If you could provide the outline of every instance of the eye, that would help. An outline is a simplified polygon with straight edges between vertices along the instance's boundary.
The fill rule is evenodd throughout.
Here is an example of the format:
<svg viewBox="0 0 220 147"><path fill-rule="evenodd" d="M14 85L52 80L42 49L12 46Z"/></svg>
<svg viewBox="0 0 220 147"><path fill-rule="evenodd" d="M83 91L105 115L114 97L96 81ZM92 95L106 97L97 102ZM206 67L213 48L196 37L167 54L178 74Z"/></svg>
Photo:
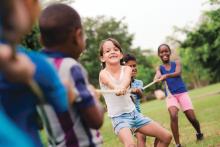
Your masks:
<svg viewBox="0 0 220 147"><path fill-rule="evenodd" d="M110 49L106 49L106 51L105 49L103 53L107 53L110 52Z"/></svg>
<svg viewBox="0 0 220 147"><path fill-rule="evenodd" d="M116 47L114 47L114 51L118 51L120 50Z"/></svg>

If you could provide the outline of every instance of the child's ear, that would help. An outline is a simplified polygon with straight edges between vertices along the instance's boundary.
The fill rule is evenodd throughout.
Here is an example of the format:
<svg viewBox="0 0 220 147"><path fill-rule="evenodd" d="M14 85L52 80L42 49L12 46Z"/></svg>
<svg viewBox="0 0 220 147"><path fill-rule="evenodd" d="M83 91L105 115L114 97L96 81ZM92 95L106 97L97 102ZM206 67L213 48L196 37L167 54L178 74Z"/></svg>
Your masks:
<svg viewBox="0 0 220 147"><path fill-rule="evenodd" d="M77 28L75 32L74 37L73 39L80 48L83 49L85 48L85 42L82 28Z"/></svg>
<svg viewBox="0 0 220 147"><path fill-rule="evenodd" d="M102 57L104 56L100 56L99 58L101 62L105 62L104 58Z"/></svg>

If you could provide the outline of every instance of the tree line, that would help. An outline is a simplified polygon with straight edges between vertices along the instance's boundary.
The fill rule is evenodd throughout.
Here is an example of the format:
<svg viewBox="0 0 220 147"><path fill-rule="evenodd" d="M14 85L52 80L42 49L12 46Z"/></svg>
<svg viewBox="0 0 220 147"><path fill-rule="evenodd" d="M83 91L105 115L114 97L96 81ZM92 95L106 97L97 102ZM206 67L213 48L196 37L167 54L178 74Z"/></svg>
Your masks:
<svg viewBox="0 0 220 147"><path fill-rule="evenodd" d="M199 87L211 83L215 83L220 81L220 70L219 66L220 62L220 9L219 0L210 0L209 3L215 7L207 11L203 14L199 24L193 29L179 28L181 29L177 30L186 35L186 39L182 41L175 38L173 38L178 45L177 50L181 59L184 79L189 87L192 88ZM135 55L137 59L138 65L138 74L137 78L142 80L146 84L151 82L155 73L155 69L160 63L157 53L152 50L154 49L148 49L153 52L147 55L143 54L143 49L139 47L132 47L132 42L135 36L133 34L129 33L127 24L122 21L112 17L98 16L96 17L89 17L83 18L83 24L86 37L87 46L85 51L81 57L80 56L80 61L88 71L89 78L91 83L97 86L99 85L98 80L98 75L101 68L99 58L99 44L102 40L107 38L112 37L119 41L123 49L123 53L130 53ZM35 50L40 50L42 46L39 41L39 28L37 24L33 27L32 31L24 37L22 44L28 48ZM150 91L158 87L158 85L156 85L147 90Z"/></svg>

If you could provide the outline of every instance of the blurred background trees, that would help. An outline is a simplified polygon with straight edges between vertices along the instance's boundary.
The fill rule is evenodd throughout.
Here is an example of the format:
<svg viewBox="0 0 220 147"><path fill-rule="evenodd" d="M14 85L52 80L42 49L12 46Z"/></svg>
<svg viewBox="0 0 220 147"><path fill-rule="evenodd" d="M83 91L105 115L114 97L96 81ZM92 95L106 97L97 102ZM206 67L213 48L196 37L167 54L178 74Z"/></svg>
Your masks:
<svg viewBox="0 0 220 147"><path fill-rule="evenodd" d="M186 36L184 40L180 40L174 36L168 36L169 40L172 40L172 44L167 43L179 54L181 59L183 70L183 76L186 83L189 88L193 88L200 87L207 84L212 83L220 82L220 67L219 69L220 60L220 0L211 0L208 2L212 7L211 9L203 13L200 20L198 20L198 24L192 28L178 28L174 31ZM112 37L118 40L121 45L123 49L124 53L130 53L135 55L137 59L138 65L138 76L137 78L142 80L146 84L152 81L155 72L155 68L160 64L160 60L157 56L157 51L153 49L145 49L138 47L133 47L132 43L135 36L133 34L129 33L127 24L123 22L123 18L120 20L103 16L98 16L93 18L89 17L83 18L83 24L87 43L86 50L80 58L81 63L84 65L88 72L89 76L90 82L96 86L98 86L98 75L101 68L99 58L99 45L102 40L107 38ZM33 29L24 39L22 43L26 47L34 50L38 50L42 48L42 47L39 41L39 29L37 23L33 28ZM63 2L68 3L73 2L72 0L60 0ZM148 91L155 89L157 85L152 87ZM45 4L49 2L45 2Z"/></svg>

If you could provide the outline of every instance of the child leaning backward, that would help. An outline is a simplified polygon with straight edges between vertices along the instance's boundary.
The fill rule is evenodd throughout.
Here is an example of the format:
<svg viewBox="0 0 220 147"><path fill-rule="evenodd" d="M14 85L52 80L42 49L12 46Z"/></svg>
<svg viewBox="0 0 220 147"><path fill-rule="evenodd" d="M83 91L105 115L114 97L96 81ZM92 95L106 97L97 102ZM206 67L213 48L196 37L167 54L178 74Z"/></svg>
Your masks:
<svg viewBox="0 0 220 147"><path fill-rule="evenodd" d="M143 85L143 81L136 79L137 69L137 64L136 59L133 55L129 54L125 54L123 58L123 63L124 61L125 65L131 67L132 71L132 77L130 87L132 88L131 95L135 105L136 109L139 113L141 113L140 104L141 99L143 95L143 90L142 92ZM146 136L138 132L135 135L137 139L137 147L145 147L146 145Z"/></svg>
<svg viewBox="0 0 220 147"><path fill-rule="evenodd" d="M133 141L131 129L139 132L143 134L156 137L159 141L157 145L159 147L167 147L170 143L172 137L170 133L165 129L155 122L148 118L141 115L135 108L135 106L130 97L130 94L126 92L129 87L131 80L132 72L130 66L121 66L120 61L123 57L122 50L119 43L113 38L109 38L102 41L100 45L100 59L103 64L104 68L100 71L99 80L101 89L106 90L114 89L119 92L113 93L105 93L103 94L107 107L108 115L111 119L115 134L117 135L125 147L135 147L134 141Z"/></svg>
<svg viewBox="0 0 220 147"><path fill-rule="evenodd" d="M41 36L42 42L45 47L43 51L55 65L57 67L60 78L64 81L68 81L70 86L73 87L76 93L76 98L72 108L70 106L68 116L71 116L71 119L63 118L63 122L54 121L51 125L56 128L52 130L61 130L60 125L64 124L67 128L62 132L57 131L55 134L57 138L60 136L67 136L62 142L58 143L61 145L66 142L70 146L78 146L82 147L97 146L101 146L102 142L102 138L98 130L102 126L103 120L103 110L101 106L94 96L94 90L91 90L88 82L86 73L84 69L77 60L85 48L85 42L83 30L80 17L78 13L74 9L67 5L63 4L54 4L47 7L42 13L40 17L39 22Z"/></svg>
<svg viewBox="0 0 220 147"><path fill-rule="evenodd" d="M202 140L203 138L203 133L201 133L199 121L196 118L196 116L194 112L193 106L191 101L184 83L181 77L181 65L179 61L170 61L171 50L169 46L166 44L161 44L158 48L158 55L163 63L163 64L158 67L155 76L154 80L163 81L167 82L166 83L166 91L165 91L168 96L166 100L167 107L170 115L170 120L171 120L170 124L174 139L176 143L176 147L181 147L180 141L179 138L178 115L179 108L180 106L182 110L185 114L185 115L192 125L196 131L196 136L197 140Z"/></svg>

